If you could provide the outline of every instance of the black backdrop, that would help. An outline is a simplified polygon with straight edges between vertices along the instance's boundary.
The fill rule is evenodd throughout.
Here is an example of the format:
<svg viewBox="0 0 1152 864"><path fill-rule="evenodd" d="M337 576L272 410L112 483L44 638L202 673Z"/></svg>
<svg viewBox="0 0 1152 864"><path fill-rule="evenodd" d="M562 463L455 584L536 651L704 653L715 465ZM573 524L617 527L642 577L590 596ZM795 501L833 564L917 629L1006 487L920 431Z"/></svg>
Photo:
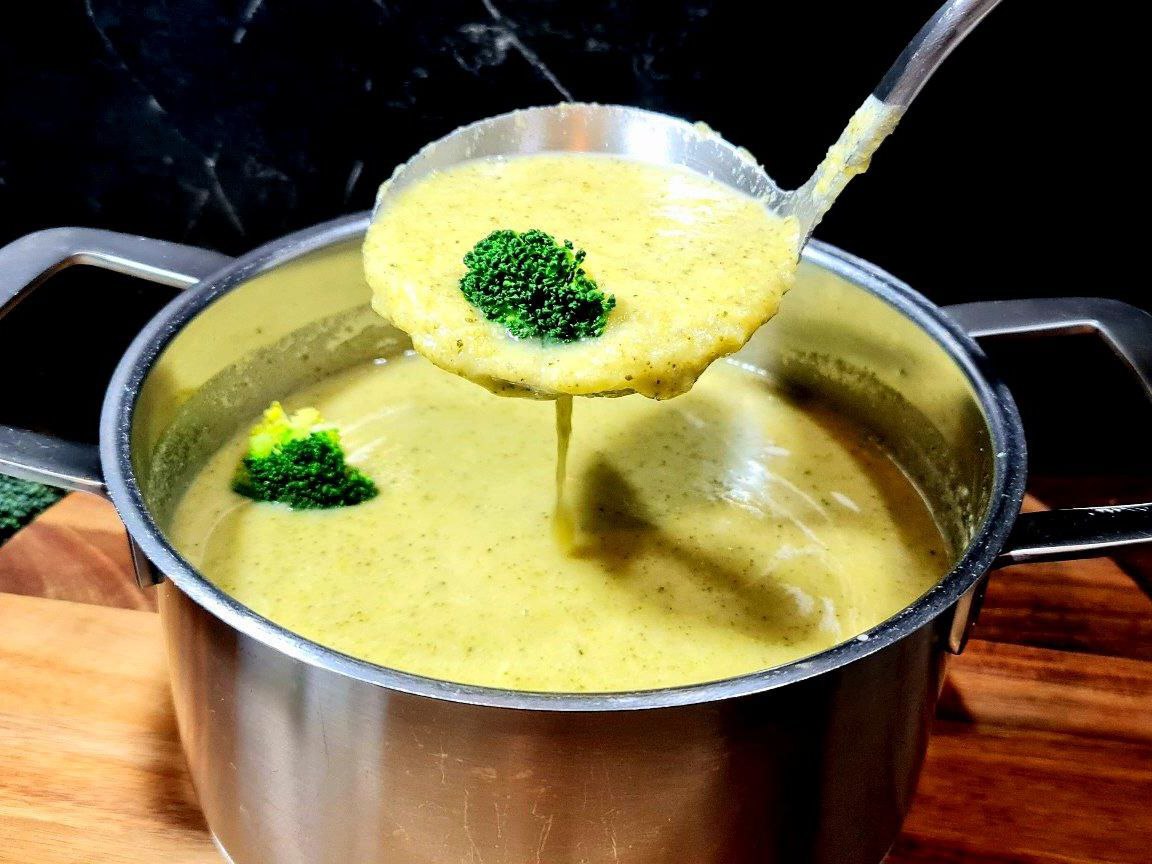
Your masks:
<svg viewBox="0 0 1152 864"><path fill-rule="evenodd" d="M936 2L800 2L563 0L43 0L26 4L0 30L0 243L44 226L79 224L152 235L237 253L292 229L370 206L376 185L425 141L481 116L562 98L637 104L705 121L758 156L784 186L801 181ZM1053 294L1113 296L1152 306L1138 262L1144 224L1138 214L1145 184L1138 126L1145 97L1132 95L1146 47L1136 25L1118 16L1118 3L1065 11L1062 5L1006 0L940 70L863 179L853 184L817 234L883 266L938 302ZM121 346L165 297L162 290L99 274L72 271L0 324L1 419L90 437L98 390ZM1112 397L1086 403L1074 369L1066 346L1027 353L1041 380L1022 382L1045 403L1077 404L1076 419L1105 417ZM1128 407L1107 421L1110 435L1143 420ZM1067 436L1044 448L1074 461L1086 447L1069 448Z"/></svg>

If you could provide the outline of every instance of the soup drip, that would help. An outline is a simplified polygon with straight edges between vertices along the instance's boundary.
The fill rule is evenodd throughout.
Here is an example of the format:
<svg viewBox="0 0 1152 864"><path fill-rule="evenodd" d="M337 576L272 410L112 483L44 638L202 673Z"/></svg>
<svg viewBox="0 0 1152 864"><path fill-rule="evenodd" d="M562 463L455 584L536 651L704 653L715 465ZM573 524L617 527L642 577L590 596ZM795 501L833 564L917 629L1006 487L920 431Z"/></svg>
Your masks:
<svg viewBox="0 0 1152 864"><path fill-rule="evenodd" d="M573 544L575 527L572 513L565 494L568 453L572 430L572 417L573 405L571 396L560 396L555 401L557 451L555 477L556 497L553 520L553 528L556 539L561 549L570 550Z"/></svg>

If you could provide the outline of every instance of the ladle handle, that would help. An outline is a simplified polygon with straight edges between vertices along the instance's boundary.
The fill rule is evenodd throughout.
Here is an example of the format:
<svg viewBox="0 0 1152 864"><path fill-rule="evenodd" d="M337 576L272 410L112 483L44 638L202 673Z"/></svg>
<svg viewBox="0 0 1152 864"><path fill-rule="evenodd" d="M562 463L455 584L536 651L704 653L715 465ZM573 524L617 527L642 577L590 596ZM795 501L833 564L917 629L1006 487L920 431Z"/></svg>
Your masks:
<svg viewBox="0 0 1152 864"><path fill-rule="evenodd" d="M892 107L902 110L908 107L934 73L953 50L987 14L999 4L1001 0L951 0L942 6L909 43L881 80L872 94L879 100Z"/></svg>
<svg viewBox="0 0 1152 864"><path fill-rule="evenodd" d="M932 75L952 51L990 11L998 5L1001 0L951 0L941 7L908 44L873 92L860 107L809 179L790 195L784 209L796 217L806 240L853 177L866 170L875 152L899 122L904 112Z"/></svg>
<svg viewBox="0 0 1152 864"><path fill-rule="evenodd" d="M75 264L91 265L179 288L189 287L232 261L217 252L148 238L95 229L55 228L29 234L0 249L0 319L56 272ZM97 446L66 441L32 431L0 424L0 473L68 489L103 494L104 488Z"/></svg>

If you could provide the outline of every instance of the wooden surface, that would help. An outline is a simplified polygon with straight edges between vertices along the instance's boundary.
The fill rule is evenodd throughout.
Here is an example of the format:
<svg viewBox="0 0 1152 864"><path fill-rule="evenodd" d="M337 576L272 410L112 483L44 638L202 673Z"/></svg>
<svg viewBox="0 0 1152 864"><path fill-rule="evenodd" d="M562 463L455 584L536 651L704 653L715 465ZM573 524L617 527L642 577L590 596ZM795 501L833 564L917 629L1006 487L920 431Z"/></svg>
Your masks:
<svg viewBox="0 0 1152 864"><path fill-rule="evenodd" d="M890 862L897 864L1142 864L1152 859L1152 603L1128 574L1109 560L1012 568L995 574L977 633L965 654L953 662L918 796ZM164 861L185 864L217 861L187 781L167 694L158 627L149 596L135 588L121 531L108 504L75 494L51 509L0 550L0 593L0 634L0 861L4 864L90 864Z"/></svg>
<svg viewBox="0 0 1152 864"><path fill-rule="evenodd" d="M132 576L132 565L124 531L110 503L94 495L71 494L47 510L0 548L0 591L130 609L156 609L152 595L138 589Z"/></svg>
<svg viewBox="0 0 1152 864"><path fill-rule="evenodd" d="M64 601L0 594L0 779L0 861L10 864L132 864L218 862L186 775L170 705L157 615L145 612L116 609Z"/></svg>

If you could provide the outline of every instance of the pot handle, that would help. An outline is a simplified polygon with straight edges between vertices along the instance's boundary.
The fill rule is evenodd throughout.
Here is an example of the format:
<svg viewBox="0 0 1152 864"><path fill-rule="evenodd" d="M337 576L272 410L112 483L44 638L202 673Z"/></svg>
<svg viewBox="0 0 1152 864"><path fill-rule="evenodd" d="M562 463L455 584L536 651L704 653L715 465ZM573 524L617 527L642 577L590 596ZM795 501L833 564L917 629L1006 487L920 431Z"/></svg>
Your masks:
<svg viewBox="0 0 1152 864"><path fill-rule="evenodd" d="M1048 298L964 303L943 308L972 338L1011 336L1021 337L1094 333L1099 336L1138 378L1148 398L1152 401L1152 314L1120 301L1100 298ZM1128 546L1152 542L1152 502L1126 505L1073 508L1020 514L1004 546L993 566L1103 556ZM981 579L957 603L948 636L948 650L957 654L963 650L982 605L987 579Z"/></svg>
<svg viewBox="0 0 1152 864"><path fill-rule="evenodd" d="M1098 298L1048 298L968 303L945 307L945 312L974 338L1009 336L1037 336L1094 333L1099 335L1140 381L1148 398L1152 401L1152 314L1117 300ZM1073 508L1021 514L994 566L1103 556L1128 546L1152 542L1152 502L1126 505Z"/></svg>
<svg viewBox="0 0 1152 864"><path fill-rule="evenodd" d="M0 319L53 274L75 264L92 265L178 288L190 287L231 262L230 257L200 248L103 230L79 228L53 228L29 234L0 249ZM96 445L82 444L0 424L0 473L72 490L104 494L104 484Z"/></svg>

